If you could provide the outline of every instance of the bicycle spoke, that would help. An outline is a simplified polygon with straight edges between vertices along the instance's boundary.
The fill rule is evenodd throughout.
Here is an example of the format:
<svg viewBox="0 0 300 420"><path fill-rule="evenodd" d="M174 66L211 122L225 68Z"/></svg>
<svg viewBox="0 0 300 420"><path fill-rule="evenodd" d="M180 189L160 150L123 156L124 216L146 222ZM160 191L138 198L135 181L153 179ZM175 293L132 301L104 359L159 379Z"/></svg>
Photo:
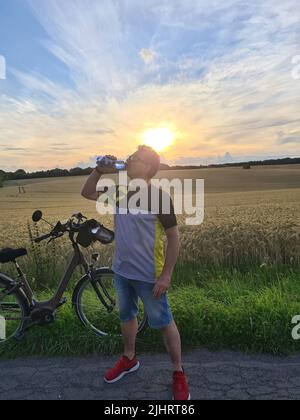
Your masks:
<svg viewBox="0 0 300 420"><path fill-rule="evenodd" d="M13 289L8 290L2 288L2 292L0 295L0 344L3 343L13 337L21 330L24 320L24 314L23 307L20 301L19 301L17 293Z"/></svg>
<svg viewBox="0 0 300 420"><path fill-rule="evenodd" d="M5 317L5 321L7 322L8 321L20 321L23 319L19 317L18 318L6 317Z"/></svg>
<svg viewBox="0 0 300 420"><path fill-rule="evenodd" d="M88 281L86 281L79 293L79 301L77 305L78 314L82 322L93 330L97 335L121 335L121 328L119 314L119 308L116 290L114 280L114 274L99 276L94 285L93 285ZM143 305L140 305L139 322L140 325L144 325L145 319L145 315ZM110 310L104 306L102 301L106 302ZM95 285L97 288L97 294L95 290ZM101 298L97 295L100 294Z"/></svg>

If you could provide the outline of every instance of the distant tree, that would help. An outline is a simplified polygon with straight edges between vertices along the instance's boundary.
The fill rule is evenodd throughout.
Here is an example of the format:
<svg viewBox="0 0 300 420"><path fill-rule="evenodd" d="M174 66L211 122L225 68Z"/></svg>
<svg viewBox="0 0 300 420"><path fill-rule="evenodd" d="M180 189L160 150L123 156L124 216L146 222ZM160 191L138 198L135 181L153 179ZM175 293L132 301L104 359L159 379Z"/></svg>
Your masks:
<svg viewBox="0 0 300 420"><path fill-rule="evenodd" d="M61 170L63 169L56 168L56 169L49 171L49 176L54 177L58 177L69 176L69 171L67 170Z"/></svg>
<svg viewBox="0 0 300 420"><path fill-rule="evenodd" d="M89 175L93 172L94 168L89 167L85 169L84 170L84 175Z"/></svg>
<svg viewBox="0 0 300 420"><path fill-rule="evenodd" d="M84 168L76 167L78 168L74 168L70 169L69 174L71 176L84 176L89 175L93 172L93 168ZM112 173L116 172L116 170L114 169L112 169Z"/></svg>
<svg viewBox="0 0 300 420"><path fill-rule="evenodd" d="M251 169L251 165L249 164L244 164L243 167L244 170L250 170Z"/></svg>
<svg viewBox="0 0 300 420"><path fill-rule="evenodd" d="M7 175L4 171L0 170L0 188L4 187L3 186L4 181L6 181L7 177Z"/></svg>
<svg viewBox="0 0 300 420"><path fill-rule="evenodd" d="M27 174L25 170L21 169L17 170L14 174L14 178L15 177L14 179L26 179L27 178Z"/></svg>
<svg viewBox="0 0 300 420"><path fill-rule="evenodd" d="M79 167L75 168L70 169L69 173L70 173L71 176L79 176L83 174L83 169Z"/></svg>

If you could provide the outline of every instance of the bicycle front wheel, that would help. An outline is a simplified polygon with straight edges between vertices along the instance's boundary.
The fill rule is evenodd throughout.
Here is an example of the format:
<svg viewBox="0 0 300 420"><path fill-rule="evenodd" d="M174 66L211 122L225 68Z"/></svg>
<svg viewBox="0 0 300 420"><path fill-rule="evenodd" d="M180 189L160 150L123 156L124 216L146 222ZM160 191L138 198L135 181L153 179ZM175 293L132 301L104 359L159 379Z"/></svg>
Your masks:
<svg viewBox="0 0 300 420"><path fill-rule="evenodd" d="M73 304L80 321L94 333L99 336L106 336L110 335L117 336L121 336L121 326L119 314L119 307L113 272L107 269L98 269L94 275L92 283L90 277L84 277L79 283L74 293L73 300ZM147 317L142 301L139 301L138 329L138 333L143 332L148 326Z"/></svg>

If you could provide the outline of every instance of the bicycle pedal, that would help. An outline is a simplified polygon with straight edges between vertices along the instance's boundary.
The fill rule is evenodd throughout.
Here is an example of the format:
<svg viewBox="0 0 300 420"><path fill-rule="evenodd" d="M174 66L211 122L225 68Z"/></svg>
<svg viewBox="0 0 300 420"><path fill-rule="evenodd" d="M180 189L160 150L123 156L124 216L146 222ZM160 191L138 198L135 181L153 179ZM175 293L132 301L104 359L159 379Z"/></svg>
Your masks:
<svg viewBox="0 0 300 420"><path fill-rule="evenodd" d="M21 342L25 337L25 332L24 330L19 332L15 335L14 339L15 337L15 340Z"/></svg>

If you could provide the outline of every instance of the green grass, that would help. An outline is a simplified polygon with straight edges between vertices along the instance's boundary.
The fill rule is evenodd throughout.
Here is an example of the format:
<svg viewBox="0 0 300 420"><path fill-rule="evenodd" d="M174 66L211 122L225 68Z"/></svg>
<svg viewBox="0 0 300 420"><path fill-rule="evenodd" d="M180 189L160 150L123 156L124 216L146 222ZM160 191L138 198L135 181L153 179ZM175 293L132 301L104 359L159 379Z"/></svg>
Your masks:
<svg viewBox="0 0 300 420"><path fill-rule="evenodd" d="M185 351L198 347L203 347L213 350L229 349L250 352L262 352L274 354L289 354L300 350L300 342L292 340L291 333L293 327L291 323L293 317L300 314L300 270L286 267L265 267L239 270L204 268L183 264L179 264L175 273L173 287L169 294L174 316L182 336L183 347ZM28 332L24 341L20 343L13 341L0 346L0 357L40 356L112 355L122 351L122 340L118 338L98 338L84 329L77 319L71 307L67 305L59 312L57 322L49 327L43 328L38 327ZM148 329L138 340L137 347L139 351L164 351L160 332Z"/></svg>

